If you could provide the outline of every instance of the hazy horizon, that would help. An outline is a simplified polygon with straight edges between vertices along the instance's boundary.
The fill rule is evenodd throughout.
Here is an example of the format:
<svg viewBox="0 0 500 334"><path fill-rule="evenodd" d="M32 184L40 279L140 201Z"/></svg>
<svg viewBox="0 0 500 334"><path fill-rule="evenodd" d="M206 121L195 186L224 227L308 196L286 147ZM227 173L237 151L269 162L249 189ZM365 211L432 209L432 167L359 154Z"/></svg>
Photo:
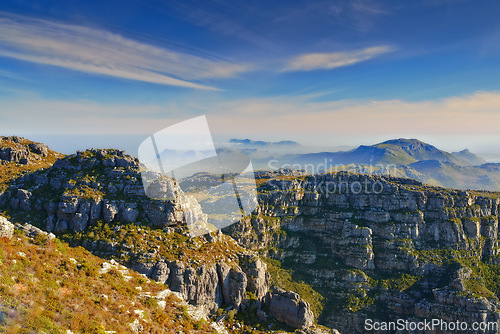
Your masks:
<svg viewBox="0 0 500 334"><path fill-rule="evenodd" d="M234 134L225 136L213 136L215 144L227 144L230 139L248 139L256 141L278 142L284 140L296 142L307 147L311 148L311 152L318 152L327 151L344 147L350 147L355 148L361 145L371 146L388 140L401 138L410 139L417 139L421 141L434 146L441 150L448 152L456 152L466 149L480 156L488 162L500 163L500 147L488 146L479 140L474 143L461 141L457 142L456 138L451 138L446 142L440 142L434 138L428 138L431 140L425 140L421 138L411 137L374 137L371 141L361 142L360 139L353 138L351 143L345 138L338 141L334 139L321 141L315 141L309 137L309 139L288 137L259 137ZM10 135L17 135L28 139L46 144L52 149L63 154L72 154L78 151L94 148L111 149L120 149L133 156L137 156L137 150L140 144L148 135L49 135L36 135L17 134L11 133ZM293 154L295 150L291 149L287 153Z"/></svg>

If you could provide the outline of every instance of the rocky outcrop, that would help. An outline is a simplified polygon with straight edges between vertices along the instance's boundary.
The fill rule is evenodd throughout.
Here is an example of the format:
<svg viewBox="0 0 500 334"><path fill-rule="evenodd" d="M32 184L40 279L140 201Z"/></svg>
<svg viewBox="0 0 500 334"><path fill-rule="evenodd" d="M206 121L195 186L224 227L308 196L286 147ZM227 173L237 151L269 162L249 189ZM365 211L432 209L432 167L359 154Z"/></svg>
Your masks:
<svg viewBox="0 0 500 334"><path fill-rule="evenodd" d="M246 273L248 282L247 287L247 291L251 292L258 300L262 300L263 297L268 293L270 286L270 276L267 270L267 265L259 258L253 254L242 254L240 257L240 264L244 272Z"/></svg>
<svg viewBox="0 0 500 334"><path fill-rule="evenodd" d="M277 319L295 328L303 328L310 327L314 321L314 316L308 303L300 299L299 295L295 293L276 288L274 291L269 293L268 306L270 314Z"/></svg>
<svg viewBox="0 0 500 334"><path fill-rule="evenodd" d="M110 224L120 221L127 223L143 222L156 227L174 226L183 222L206 224L206 218L197 202L183 193L174 181L153 172L154 180L145 191L141 179L142 168L137 159L131 157L118 150L90 150L72 155L57 161L52 168L25 175L17 180L0 198L0 205L8 205L12 209L24 211L36 210L43 213L45 229L51 232L60 233L65 231L80 232L100 220ZM84 175L76 180L75 175Z"/></svg>
<svg viewBox="0 0 500 334"><path fill-rule="evenodd" d="M269 180L260 187L260 211L227 229L228 233L246 247L262 251L286 264L287 268L324 293L327 301L321 320L323 324L348 332L363 332L363 322L369 314L381 314L387 319L422 317L444 317L468 321L495 320L500 316L499 305L494 284L479 276L477 266L496 274L500 263L498 226L500 205L499 193L455 190L426 186L417 181L380 176L343 173L291 177ZM475 269L476 273L467 279L468 267ZM464 262L464 256L472 262Z"/></svg>
<svg viewBox="0 0 500 334"><path fill-rule="evenodd" d="M454 322L458 321L470 323L479 322L477 323L497 322L500 318L499 314L498 303L494 303L483 297L470 297L462 295L452 288L433 289L433 299L424 299L415 305L415 315L427 319L439 318L449 322ZM496 331L489 331L492 333L496 333Z"/></svg>
<svg viewBox="0 0 500 334"><path fill-rule="evenodd" d="M309 319L315 320L308 304L303 302L296 293L288 292L284 295L269 293L270 287L270 276L267 270L267 266L257 255L247 252L238 253L238 264L229 264L225 262L219 262L203 264L190 263L177 260L161 259L157 261L141 262L134 261L130 266L130 268L162 284L166 285L190 304L204 310L205 315L213 314L216 310L224 305L229 308L241 311L247 309L251 302L247 297L256 298L259 304L271 302L275 311L279 313L278 306L282 303L281 298L286 304L289 309L295 302L295 313L280 316L279 320L293 327L301 328L311 325ZM122 245L112 242L92 242L84 241L81 245L95 253L119 258L124 255L135 258L139 255L132 251L128 251L127 245ZM220 242L228 237L221 234L209 234L206 238L211 243ZM287 301L284 296L293 296L293 300Z"/></svg>
<svg viewBox="0 0 500 334"><path fill-rule="evenodd" d="M21 224L16 223L15 226L16 229L21 231L27 236L31 238L36 238L37 236L41 236L47 239L48 240L52 240L56 237L53 233L49 233L38 228L32 225L27 223Z"/></svg>
<svg viewBox="0 0 500 334"><path fill-rule="evenodd" d="M42 158L49 156L49 151L47 146L43 144L31 142L21 137L13 136L9 137L0 137L0 161L5 162L14 162L22 164L27 164L30 162L38 161Z"/></svg>
<svg viewBox="0 0 500 334"><path fill-rule="evenodd" d="M0 216L0 238L9 238L9 239L13 237L14 229L14 225L8 220L4 217Z"/></svg>
<svg viewBox="0 0 500 334"><path fill-rule="evenodd" d="M270 314L274 317L290 326L298 328L304 328L313 324L314 316L308 304L300 299L296 293L276 289L273 293L269 293L270 285L270 280L266 265L257 255L250 253L239 254L239 265L229 265L223 262L195 266L178 260L170 261L162 259L154 263L135 263L131 268L160 283L168 285L169 289L177 293L191 305L201 307L207 315L213 313L223 305L238 310L245 310L249 304L246 293L251 293L252 298L256 298L261 303L268 302ZM82 245L91 250L118 251L118 245L99 243L91 245L86 242Z"/></svg>
<svg viewBox="0 0 500 334"><path fill-rule="evenodd" d="M32 225L27 223L21 224L18 223L14 224L4 217L0 215L0 238L4 237L5 238L12 238L15 230L21 231L27 236L31 238L36 238L37 236L41 236L47 240L52 240L56 237L54 234L46 232Z"/></svg>

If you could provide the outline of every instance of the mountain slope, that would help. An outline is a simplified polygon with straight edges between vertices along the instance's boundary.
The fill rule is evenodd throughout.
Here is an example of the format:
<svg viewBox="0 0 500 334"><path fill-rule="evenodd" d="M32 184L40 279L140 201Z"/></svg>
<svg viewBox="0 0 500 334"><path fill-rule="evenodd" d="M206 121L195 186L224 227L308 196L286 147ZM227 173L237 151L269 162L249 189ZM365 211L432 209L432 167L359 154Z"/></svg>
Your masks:
<svg viewBox="0 0 500 334"><path fill-rule="evenodd" d="M465 189L482 189L492 191L496 191L500 190L500 164L485 164L478 166L461 166L451 163L441 162L434 160L428 160L426 161L421 161L411 164L407 167L412 168L423 176L432 176L432 179L428 178L425 179L417 177L413 177L429 184L434 185L452 188ZM410 176L403 172L401 176Z"/></svg>
<svg viewBox="0 0 500 334"><path fill-rule="evenodd" d="M105 333L110 330L119 333L171 333L185 331L193 333L218 333L206 321L194 320L187 311L186 305L178 297L163 286L147 279L143 276L113 262L107 262L91 254L82 248L72 248L57 239L50 239L42 233L27 237L19 229L13 238L0 237L0 320L0 333L68 333ZM5 220L1 230L5 231Z"/></svg>
<svg viewBox="0 0 500 334"><path fill-rule="evenodd" d="M433 146L415 139L394 139L370 146L361 145L357 148L350 151L336 152L327 152L308 154L288 157L295 163L325 163L331 166L337 164L348 164L352 163L363 164L385 164L408 165L415 162L423 160L436 160L442 162L450 162L459 165L469 165L474 161L481 161L481 159L469 152L453 155L447 152L440 150Z"/></svg>
<svg viewBox="0 0 500 334"><path fill-rule="evenodd" d="M451 153L453 156L461 160L462 161L466 161L470 163L472 165L481 165L487 163L484 159L474 154L467 149L465 149L459 152L455 152Z"/></svg>
<svg viewBox="0 0 500 334"><path fill-rule="evenodd" d="M451 162L459 164L463 163L463 161L459 160L449 153L439 150L434 146L420 141L416 139L400 139L389 140L379 144L373 145L373 147L383 149L385 153L385 162L392 160L393 163L404 164L408 164L408 161L414 162L424 160L436 160L442 162ZM392 159L388 157L394 157Z"/></svg>
<svg viewBox="0 0 500 334"><path fill-rule="evenodd" d="M238 327L243 331L253 330L257 327L275 329L309 328L313 325L314 317L310 305L293 292L280 290L271 285L266 264L255 254L240 246L228 236L213 233L202 237L191 238L187 228L187 219L196 219L203 216L198 203L184 194L173 180L166 178L157 179L144 191L141 175L142 169L137 160L118 150L88 150L59 159L53 166L15 179L4 193L0 194L0 206L13 221L30 223L56 234L62 240L75 247L81 246L102 257L115 260L135 271L166 285L207 316L230 316L240 311L239 320L245 325ZM261 307L264 302L267 307L265 312ZM274 319L282 321L290 326L283 325ZM261 320L256 321L257 313Z"/></svg>

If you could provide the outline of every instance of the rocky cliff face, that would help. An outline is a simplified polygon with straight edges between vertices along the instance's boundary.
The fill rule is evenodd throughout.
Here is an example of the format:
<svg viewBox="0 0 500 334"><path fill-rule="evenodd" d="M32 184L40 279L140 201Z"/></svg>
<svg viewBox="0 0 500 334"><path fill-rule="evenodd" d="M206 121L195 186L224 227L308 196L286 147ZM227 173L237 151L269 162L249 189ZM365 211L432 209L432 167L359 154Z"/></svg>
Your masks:
<svg viewBox="0 0 500 334"><path fill-rule="evenodd" d="M137 160L117 150L91 150L73 155L57 161L50 169L28 174L16 180L13 186L6 191L1 198L1 204L7 204L12 208L27 212L33 210L46 212L45 229L59 233L67 231L80 232L100 220L109 223L121 221L126 223L145 222L157 227L173 226L183 221L186 216L196 216L200 214L199 207L184 196L171 180L166 178L162 179L148 189L154 198L163 189L169 189L178 201L150 200L146 195L141 182L140 167Z"/></svg>
<svg viewBox="0 0 500 334"><path fill-rule="evenodd" d="M49 150L47 146L43 144L31 142L21 137L13 136L9 137L0 137L0 161L4 163L15 162L22 164L27 164L31 162L35 162L40 160L41 158L45 158L49 156Z"/></svg>
<svg viewBox="0 0 500 334"><path fill-rule="evenodd" d="M97 255L107 258L113 258L144 275L168 286L191 305L199 307L206 315L213 314L222 306L242 312L251 307L265 314L260 308L263 304L269 305L269 312L277 319L293 327L303 328L312 326L314 318L308 304L300 300L298 295L275 293L270 289L269 275L266 264L255 254L240 246L231 238L220 233L214 233L198 238L190 238L186 226L187 220L207 223L198 203L184 194L172 179L155 176L156 181L145 190L141 181L141 167L137 160L117 150L88 150L57 160L51 168L24 175L16 179L0 197L0 204L17 221L29 222L57 235L74 246L83 246ZM2 230L4 234L10 233L7 225ZM282 303L288 304L287 308L279 308ZM286 314L291 309L294 314Z"/></svg>
<svg viewBox="0 0 500 334"><path fill-rule="evenodd" d="M350 332L362 332L364 319L428 318L437 317L448 320L472 321L497 321L500 317L500 305L497 297L500 292L495 276L500 272L498 230L500 195L496 193L452 190L425 186L416 181L345 173L325 175L286 177L264 183L260 190L260 212L231 227L228 232L242 244L281 260L284 265L302 277L328 299L320 319L322 323Z"/></svg>

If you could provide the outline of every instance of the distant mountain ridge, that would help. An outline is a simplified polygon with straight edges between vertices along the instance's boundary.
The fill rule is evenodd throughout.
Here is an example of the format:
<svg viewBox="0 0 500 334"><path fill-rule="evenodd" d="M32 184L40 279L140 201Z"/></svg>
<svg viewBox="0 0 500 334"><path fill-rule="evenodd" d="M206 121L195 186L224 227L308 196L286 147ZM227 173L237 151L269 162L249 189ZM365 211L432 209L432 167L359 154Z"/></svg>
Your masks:
<svg viewBox="0 0 500 334"><path fill-rule="evenodd" d="M464 150L457 152L450 153L455 157L458 158L463 161L468 161L473 165L480 165L485 164L488 162L487 161L480 157L474 154L467 149L464 149Z"/></svg>
<svg viewBox="0 0 500 334"><path fill-rule="evenodd" d="M234 144L240 144L254 146L261 146L261 147L265 146L278 145L297 146L301 146L300 144L294 141L283 140L283 141L276 142L256 141L249 139L238 139L234 138L229 140L229 143Z"/></svg>
<svg viewBox="0 0 500 334"><path fill-rule="evenodd" d="M393 162L401 162L401 164L406 164L403 162L410 161L414 162L422 160L436 160L441 162L466 163L460 160L449 153L438 149L434 146L415 139L405 139L402 138L398 139L390 140L372 146L384 150L384 154L393 154L395 158Z"/></svg>
<svg viewBox="0 0 500 334"><path fill-rule="evenodd" d="M299 170L305 170L311 173L346 170L358 173L387 173L395 176L415 179L431 185L462 189L481 189L495 191L500 191L500 164L488 164L485 160L466 149L459 152L450 153L439 149L432 145L416 139L399 138L389 140L373 145L362 145L354 149L346 151L299 154L289 154L281 157L273 162L272 167L284 166ZM263 166L263 160L259 164Z"/></svg>
<svg viewBox="0 0 500 334"><path fill-rule="evenodd" d="M463 166L481 164L487 162L467 150L466 152L450 153L440 150L434 146L415 139L405 139L401 138L386 141L381 143L369 146L362 145L355 149L349 151L313 153L291 157L294 163L300 163L307 160L310 163L321 163L326 159L329 164L348 164L352 163L365 164L386 164L407 165L424 160L436 160L442 162L448 162Z"/></svg>

